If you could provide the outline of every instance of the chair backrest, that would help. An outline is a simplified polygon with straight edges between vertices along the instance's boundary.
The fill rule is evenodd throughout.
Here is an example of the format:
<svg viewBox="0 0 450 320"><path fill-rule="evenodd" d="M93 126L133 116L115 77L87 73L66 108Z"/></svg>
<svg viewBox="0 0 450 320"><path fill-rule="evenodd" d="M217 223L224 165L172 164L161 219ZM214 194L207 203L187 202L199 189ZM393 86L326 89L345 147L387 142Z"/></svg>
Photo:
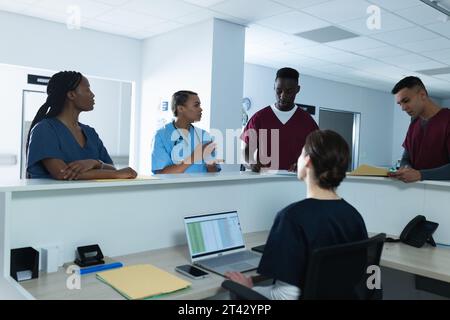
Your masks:
<svg viewBox="0 0 450 320"><path fill-rule="evenodd" d="M317 249L310 255L305 283L302 293L302 299L327 300L327 299L344 300L373 300L382 298L382 289L371 289L368 285L368 278L374 274L370 267L379 265L386 234L380 234L367 240L329 247Z"/></svg>

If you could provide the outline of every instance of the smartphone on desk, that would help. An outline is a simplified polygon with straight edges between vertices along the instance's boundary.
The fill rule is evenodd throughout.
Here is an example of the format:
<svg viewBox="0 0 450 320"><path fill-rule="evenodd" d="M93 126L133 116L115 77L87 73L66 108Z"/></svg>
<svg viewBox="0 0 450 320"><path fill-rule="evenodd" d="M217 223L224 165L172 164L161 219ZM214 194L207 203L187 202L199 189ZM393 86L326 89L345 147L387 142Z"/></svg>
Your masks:
<svg viewBox="0 0 450 320"><path fill-rule="evenodd" d="M201 279L206 278L209 274L206 272L194 266L190 265L182 265L176 267L175 270L190 278L197 280L197 279Z"/></svg>

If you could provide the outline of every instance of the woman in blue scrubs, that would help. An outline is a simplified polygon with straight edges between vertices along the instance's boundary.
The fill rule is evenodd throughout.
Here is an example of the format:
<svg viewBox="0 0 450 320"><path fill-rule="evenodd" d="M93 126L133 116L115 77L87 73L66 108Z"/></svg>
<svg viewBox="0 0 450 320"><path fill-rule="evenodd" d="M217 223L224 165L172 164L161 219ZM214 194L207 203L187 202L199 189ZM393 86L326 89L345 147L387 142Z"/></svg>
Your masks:
<svg viewBox="0 0 450 320"><path fill-rule="evenodd" d="M221 169L214 157L214 150L216 146L212 141L211 136L205 131L192 125L193 123L201 120L202 112L201 103L197 93L190 91L179 91L174 94L172 98L172 110L176 119L162 128L158 130L154 138L152 156L152 173L157 174L203 173L212 172L219 172Z"/></svg>
<svg viewBox="0 0 450 320"><path fill-rule="evenodd" d="M51 178L59 180L123 179L134 179L137 175L133 169L129 168L116 170L110 157L100 138L94 129L78 122L79 113L93 111L95 102L93 93L90 89L89 81L80 72L64 71L56 74L50 79L47 89L48 96L46 102L38 111L32 123L27 142L27 178L34 179L42 179Z"/></svg>

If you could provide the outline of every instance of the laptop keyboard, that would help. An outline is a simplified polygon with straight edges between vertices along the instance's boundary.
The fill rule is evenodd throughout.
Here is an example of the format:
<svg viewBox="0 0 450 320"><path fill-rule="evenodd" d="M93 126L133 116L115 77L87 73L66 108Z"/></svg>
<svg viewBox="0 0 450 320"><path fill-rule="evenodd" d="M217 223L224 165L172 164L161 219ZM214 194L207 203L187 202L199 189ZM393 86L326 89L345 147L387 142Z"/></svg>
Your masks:
<svg viewBox="0 0 450 320"><path fill-rule="evenodd" d="M255 259L259 259L261 256L255 253L248 251L241 251L243 252L239 252L209 259L202 260L201 263L202 264L206 265L213 268L237 263L242 262L249 260Z"/></svg>

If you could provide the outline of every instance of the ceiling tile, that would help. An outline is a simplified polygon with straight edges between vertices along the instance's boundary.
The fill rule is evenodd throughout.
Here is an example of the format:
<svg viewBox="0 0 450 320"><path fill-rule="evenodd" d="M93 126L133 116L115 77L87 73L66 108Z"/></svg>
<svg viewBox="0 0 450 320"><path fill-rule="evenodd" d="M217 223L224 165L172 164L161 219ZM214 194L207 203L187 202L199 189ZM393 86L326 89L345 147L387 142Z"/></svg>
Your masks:
<svg viewBox="0 0 450 320"><path fill-rule="evenodd" d="M162 34L179 28L183 27L183 24L177 23L172 21L168 21L160 24L158 24L144 30L145 31L155 34Z"/></svg>
<svg viewBox="0 0 450 320"><path fill-rule="evenodd" d="M368 17L367 10L370 5L371 4L367 2L362 0L335 0L302 9L302 11L331 22L336 23L352 20L359 18Z"/></svg>
<svg viewBox="0 0 450 320"><path fill-rule="evenodd" d="M386 46L378 48L357 51L357 53L371 58L377 59L378 58L394 57L409 54L409 52L405 50L389 46Z"/></svg>
<svg viewBox="0 0 450 320"><path fill-rule="evenodd" d="M100 3L89 0L77 0L76 2L72 0L41 0L37 3L37 7L44 9L57 14L64 15L68 17L70 13L69 9L74 6L79 8L82 18L86 19L90 19L112 10L114 7Z"/></svg>
<svg viewBox="0 0 450 320"><path fill-rule="evenodd" d="M143 14L148 14L152 16L161 18L167 20L174 19L194 12L200 9L199 7L179 0L150 0L152 1L144 0L132 0L132 1L123 6L122 9L137 12Z"/></svg>
<svg viewBox="0 0 450 320"><path fill-rule="evenodd" d="M108 23L98 21L94 21L92 20L87 22L81 27L108 33L112 33L122 35L127 35L136 31L136 28L120 26L115 25Z"/></svg>
<svg viewBox="0 0 450 320"><path fill-rule="evenodd" d="M343 53L343 51L323 45L318 45L318 46L303 48L298 48L290 51L300 54L310 57L317 57L334 55Z"/></svg>
<svg viewBox="0 0 450 320"><path fill-rule="evenodd" d="M396 45L407 50L413 51L419 53L423 52L441 50L450 48L450 40L447 39L443 37L439 37L441 38L437 38L429 40L420 41L401 44Z"/></svg>
<svg viewBox="0 0 450 320"><path fill-rule="evenodd" d="M373 38L395 45L405 43L417 41L428 40L436 38L436 34L425 29L420 27L412 27L414 28L409 28L390 32L386 32L372 35Z"/></svg>
<svg viewBox="0 0 450 320"><path fill-rule="evenodd" d="M185 2L196 5L203 7L210 7L224 1L225 0L184 0Z"/></svg>
<svg viewBox="0 0 450 320"><path fill-rule="evenodd" d="M253 24L248 27L246 31L246 43L258 43L264 46L271 48L271 50L287 50L299 48L304 48L318 45L317 43L309 40L303 39L294 35L290 35L267 28L257 25Z"/></svg>
<svg viewBox="0 0 450 320"><path fill-rule="evenodd" d="M412 23L402 18L387 12L383 10L381 17L381 29L370 29L367 25L367 18L358 19L350 21L347 21L337 24L359 34L364 35L371 35L383 32L387 32L406 28L415 26Z"/></svg>
<svg viewBox="0 0 450 320"><path fill-rule="evenodd" d="M140 13L116 9L108 13L100 16L95 19L99 21L113 24L127 27L128 26L138 29L142 29L166 22L166 20Z"/></svg>
<svg viewBox="0 0 450 320"><path fill-rule="evenodd" d="M282 14L266 19L261 20L257 22L260 25L264 26L283 32L293 34L313 30L320 28L329 26L329 23L311 16L304 13L296 12L291 12Z"/></svg>
<svg viewBox="0 0 450 320"><path fill-rule="evenodd" d="M429 62L430 60L431 59L415 54L407 54L409 55L405 55L393 57L388 57L378 58L378 60L395 65L400 66L416 64Z"/></svg>
<svg viewBox="0 0 450 320"><path fill-rule="evenodd" d="M23 11L28 8L27 4L23 2L7 0L0 0L0 10L12 12L17 13L19 13Z"/></svg>
<svg viewBox="0 0 450 320"><path fill-rule="evenodd" d="M366 60L366 58L352 53L343 52L331 55L326 55L320 56L320 59L333 63L339 63L350 64L355 62L359 60Z"/></svg>
<svg viewBox="0 0 450 320"><path fill-rule="evenodd" d="M422 53L422 55L426 56L443 63L448 64L450 65L450 49L444 49L446 50L442 50L426 52Z"/></svg>
<svg viewBox="0 0 450 320"><path fill-rule="evenodd" d="M401 10L395 12L404 18L413 22L420 25L424 25L433 23L442 22L446 15L429 6L425 4L421 3L420 5Z"/></svg>
<svg viewBox="0 0 450 320"><path fill-rule="evenodd" d="M210 10L204 9L200 9L194 12L174 19L173 20L179 23L185 24L187 25L196 23L211 19L219 15L219 14L216 13Z"/></svg>
<svg viewBox="0 0 450 320"><path fill-rule="evenodd" d="M297 9L301 9L312 6L327 2L331 0L271 0L273 1L287 6L293 8Z"/></svg>
<svg viewBox="0 0 450 320"><path fill-rule="evenodd" d="M226 14L210 10L208 9L201 8L193 13L173 19L172 20L176 22L188 25L204 21L215 18L231 22L238 24L243 24L241 25L248 23L245 20L230 16Z"/></svg>
<svg viewBox="0 0 450 320"><path fill-rule="evenodd" d="M260 19L273 16L289 11L290 9L277 3L266 0L228 0L211 7L212 10L216 11L240 18L244 19L250 22L254 22Z"/></svg>
<svg viewBox="0 0 450 320"><path fill-rule="evenodd" d="M448 82L450 82L450 74L447 74L443 75L438 75L434 77L436 78L447 81ZM448 107L450 107L449 105ZM448 87L448 84L447 85Z"/></svg>
<svg viewBox="0 0 450 320"><path fill-rule="evenodd" d="M105 4L112 6L120 6L126 4L126 3L132 1L130 0L93 0L93 1ZM38 1L40 0L36 0Z"/></svg>
<svg viewBox="0 0 450 320"><path fill-rule="evenodd" d="M420 3L419 0L367 0L370 2L386 9L393 11L395 11L410 7L415 6Z"/></svg>
<svg viewBox="0 0 450 320"><path fill-rule="evenodd" d="M356 34L335 26L329 26L317 29L299 33L295 34L299 37L314 41L320 43L327 43L340 40L351 39L359 37L360 36Z"/></svg>
<svg viewBox="0 0 450 320"><path fill-rule="evenodd" d="M59 14L49 10L39 7L33 6L29 6L27 9L22 12L22 14L46 20L51 21L57 22L65 24L69 21L66 14ZM82 24L86 21L85 20L82 16L81 18L81 22Z"/></svg>
<svg viewBox="0 0 450 320"><path fill-rule="evenodd" d="M433 24L427 25L424 27L430 30L438 33L448 38L450 38L450 21L446 22L441 22Z"/></svg>
<svg viewBox="0 0 450 320"><path fill-rule="evenodd" d="M446 67L446 65L442 63L437 62L432 60L429 60L429 61L421 63L405 64L401 65L401 67L406 69L409 70L417 72L417 71L433 69L441 68Z"/></svg>
<svg viewBox="0 0 450 320"><path fill-rule="evenodd" d="M351 52L383 47L385 46L385 44L379 41L366 37L361 37L357 38L338 41L327 43L328 46L347 51L353 51Z"/></svg>

